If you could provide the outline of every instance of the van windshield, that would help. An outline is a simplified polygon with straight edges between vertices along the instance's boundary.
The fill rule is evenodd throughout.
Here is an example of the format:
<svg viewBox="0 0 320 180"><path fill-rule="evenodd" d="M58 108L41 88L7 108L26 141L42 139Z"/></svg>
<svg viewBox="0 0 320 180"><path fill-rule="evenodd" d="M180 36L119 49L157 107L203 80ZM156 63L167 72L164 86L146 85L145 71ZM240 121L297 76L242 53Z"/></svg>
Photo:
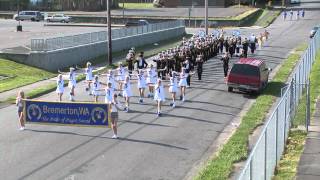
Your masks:
<svg viewBox="0 0 320 180"><path fill-rule="evenodd" d="M259 68L255 66L253 66L246 64L234 64L234 65L231 70L232 75L233 74L236 74L248 76L255 76L255 77L259 76Z"/></svg>

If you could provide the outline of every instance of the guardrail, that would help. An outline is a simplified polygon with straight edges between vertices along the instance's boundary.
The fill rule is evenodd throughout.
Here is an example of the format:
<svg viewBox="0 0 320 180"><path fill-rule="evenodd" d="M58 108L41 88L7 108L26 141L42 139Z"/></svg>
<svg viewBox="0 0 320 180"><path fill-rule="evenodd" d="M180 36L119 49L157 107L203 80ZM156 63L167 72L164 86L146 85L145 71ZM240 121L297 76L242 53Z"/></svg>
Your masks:
<svg viewBox="0 0 320 180"><path fill-rule="evenodd" d="M50 38L44 39L46 38L31 39L31 51L49 51L67 48L84 45L93 43L97 43L107 41L107 31L102 31L98 32L86 33L82 34L69 36L58 37L54 38ZM112 39L117 39L125 37L132 36L149 33L163 30L168 29L184 26L184 20L177 20L175 21L171 21L160 23L151 24L143 26L134 27L128 28L116 29L112 30L111 35L112 33Z"/></svg>
<svg viewBox="0 0 320 180"><path fill-rule="evenodd" d="M260 135L247 160L244 167L241 171L238 180L269 180L273 177L275 168L280 159L285 147L292 121L296 111L295 111L299 101L303 93L304 87L309 84L309 77L313 62L315 61L316 52L320 47L320 33L318 31L313 39L311 40L307 49L304 53L295 69L287 87L276 107L267 121ZM307 123L310 119L310 114L307 113ZM306 128L308 128L308 124L306 124Z"/></svg>

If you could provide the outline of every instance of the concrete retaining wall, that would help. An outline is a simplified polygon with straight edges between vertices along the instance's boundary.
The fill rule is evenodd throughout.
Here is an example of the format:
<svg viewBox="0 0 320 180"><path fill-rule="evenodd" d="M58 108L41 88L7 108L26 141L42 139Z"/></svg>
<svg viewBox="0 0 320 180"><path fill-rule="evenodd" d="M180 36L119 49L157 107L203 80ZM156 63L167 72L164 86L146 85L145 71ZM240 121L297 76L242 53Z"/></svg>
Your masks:
<svg viewBox="0 0 320 180"><path fill-rule="evenodd" d="M80 46L52 51L44 52L32 52L25 58L15 58L14 55L8 55L8 58L19 62L51 71L56 71L60 69L74 65L83 63L91 59L107 54L107 42L102 42L98 43L90 44ZM113 39L113 52L117 52L130 49L132 47L136 47L150 44L169 39L180 36L185 34L185 27L179 27L175 28L149 33L117 39Z"/></svg>

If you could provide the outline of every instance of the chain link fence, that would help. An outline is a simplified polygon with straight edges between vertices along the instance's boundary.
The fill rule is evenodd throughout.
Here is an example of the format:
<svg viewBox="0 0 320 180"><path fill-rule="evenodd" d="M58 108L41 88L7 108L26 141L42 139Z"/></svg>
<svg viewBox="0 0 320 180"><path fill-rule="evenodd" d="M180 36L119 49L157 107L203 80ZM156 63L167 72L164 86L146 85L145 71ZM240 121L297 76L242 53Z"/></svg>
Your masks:
<svg viewBox="0 0 320 180"><path fill-rule="evenodd" d="M318 31L314 37L310 42L308 47L292 74L287 86L282 91L282 96L273 112L267 121L258 139L237 179L240 180L269 180L273 177L275 168L280 159L285 147L288 136L289 130L292 126L304 125L308 131L308 127L310 118L310 89L309 76L317 51L320 47L320 34ZM295 116L299 115L299 113L303 114L303 118L293 122ZM300 101L305 102L303 106L297 106Z"/></svg>
<svg viewBox="0 0 320 180"><path fill-rule="evenodd" d="M79 46L89 44L103 42L107 41L108 37L107 36L107 31L101 31L99 32L86 33L77 35L67 36L52 38L43 38L31 39L31 51L50 51L67 48ZM177 20L175 21L171 21L160 23L151 24L143 26L134 27L128 28L116 29L112 30L111 35L112 33L112 39L117 39L132 36L150 33L184 26L184 20Z"/></svg>

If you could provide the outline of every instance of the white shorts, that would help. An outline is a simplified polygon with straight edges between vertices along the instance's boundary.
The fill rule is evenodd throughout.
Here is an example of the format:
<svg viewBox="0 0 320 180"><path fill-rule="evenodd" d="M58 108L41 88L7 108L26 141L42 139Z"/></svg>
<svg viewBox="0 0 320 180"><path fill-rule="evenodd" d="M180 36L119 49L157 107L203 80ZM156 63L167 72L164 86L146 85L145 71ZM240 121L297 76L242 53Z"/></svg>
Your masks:
<svg viewBox="0 0 320 180"><path fill-rule="evenodd" d="M187 86L187 82L186 79L183 79L179 81L179 86L181 87L182 86L186 87Z"/></svg>
<svg viewBox="0 0 320 180"><path fill-rule="evenodd" d="M100 94L99 91L93 90L92 93L92 95L97 96L101 95Z"/></svg>
<svg viewBox="0 0 320 180"><path fill-rule="evenodd" d="M146 88L146 84L144 83L138 83L138 87L139 89L142 88L142 89Z"/></svg>
<svg viewBox="0 0 320 180"><path fill-rule="evenodd" d="M132 92L130 91L123 91L123 97L131 97L132 96Z"/></svg>
<svg viewBox="0 0 320 180"><path fill-rule="evenodd" d="M170 86L169 88L169 92L172 93L176 93L178 90L179 89L175 86Z"/></svg>
<svg viewBox="0 0 320 180"><path fill-rule="evenodd" d="M117 77L117 81L124 81L125 80L125 76L123 74L122 76L119 76Z"/></svg>
<svg viewBox="0 0 320 180"><path fill-rule="evenodd" d="M60 93L60 94L64 93L64 89L57 88L56 91L56 93Z"/></svg>
<svg viewBox="0 0 320 180"><path fill-rule="evenodd" d="M88 74L86 76L86 80L88 81L92 81L93 80L93 76Z"/></svg>
<svg viewBox="0 0 320 180"><path fill-rule="evenodd" d="M147 84L156 84L156 78L152 78L148 77L147 80Z"/></svg>
<svg viewBox="0 0 320 180"><path fill-rule="evenodd" d="M160 101L164 102L165 100L164 94L155 93L154 100L159 101Z"/></svg>
<svg viewBox="0 0 320 180"><path fill-rule="evenodd" d="M68 86L70 88L77 86L76 85L76 81L69 81Z"/></svg>

